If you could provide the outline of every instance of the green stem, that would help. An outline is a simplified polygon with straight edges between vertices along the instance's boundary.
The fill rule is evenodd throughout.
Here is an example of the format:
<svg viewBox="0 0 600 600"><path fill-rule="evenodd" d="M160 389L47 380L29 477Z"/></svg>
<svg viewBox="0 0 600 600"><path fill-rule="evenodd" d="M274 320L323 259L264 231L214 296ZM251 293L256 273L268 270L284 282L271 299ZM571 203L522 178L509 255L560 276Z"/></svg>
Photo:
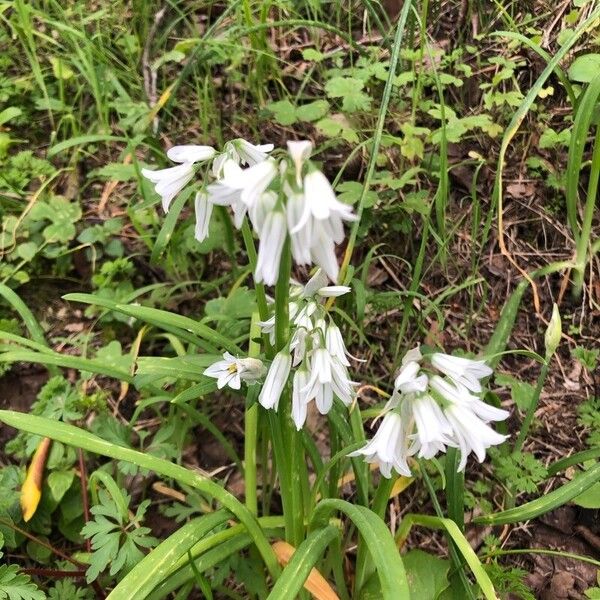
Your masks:
<svg viewBox="0 0 600 600"><path fill-rule="evenodd" d="M451 561L455 569L454 573L449 577L458 579L465 593L463 597L475 600L471 586L464 569L464 565L455 544L450 535L446 535ZM437 516L440 518L444 518L443 512L440 505L432 482L427 472L423 461L419 461L420 471L427 488Z"/></svg>
<svg viewBox="0 0 600 600"><path fill-rule="evenodd" d="M244 422L244 468L245 488L246 506L251 513L256 516L258 512L257 487L257 464L256 460L258 433L258 415L259 417L257 398L258 390L258 386L253 386L248 388L248 392L246 402L246 412ZM255 312L252 317L250 328L249 357L256 358L260 355L260 346L253 340L259 336L260 330L260 326L258 325L259 315Z"/></svg>
<svg viewBox="0 0 600 600"><path fill-rule="evenodd" d="M596 128L596 134L592 159L590 170L590 178L589 180L581 232L577 242L574 278L574 284L573 293L576 297L580 297L583 286L587 253L595 211L599 177L600 177L600 126Z"/></svg>
<svg viewBox="0 0 600 600"><path fill-rule="evenodd" d="M257 254L251 229L247 219L244 219L241 230L249 262L253 273L255 272L257 261ZM255 285L257 304L261 320L267 320L269 315L268 306L264 284L255 282Z"/></svg>
<svg viewBox="0 0 600 600"><path fill-rule="evenodd" d="M407 0L404 5L396 27L396 30L391 52L389 72L386 82L373 138L369 162L357 210L357 218L353 225L348 243L338 278L338 282L343 282L352 256L360 225L365 203L371 180L374 174L386 117L400 55L400 49L408 15L412 2Z"/></svg>
<svg viewBox="0 0 600 600"><path fill-rule="evenodd" d="M464 534L464 472L458 472L459 456L459 451L455 448L448 448L446 456L446 467L445 471L446 479L446 499L447 503L448 517L456 523L460 531Z"/></svg>
<svg viewBox="0 0 600 600"><path fill-rule="evenodd" d="M518 436L513 448L513 453L517 453L521 451L531 425L532 424L544 383L549 371L550 362L548 359L543 365L535 388L533 396L529 405Z"/></svg>

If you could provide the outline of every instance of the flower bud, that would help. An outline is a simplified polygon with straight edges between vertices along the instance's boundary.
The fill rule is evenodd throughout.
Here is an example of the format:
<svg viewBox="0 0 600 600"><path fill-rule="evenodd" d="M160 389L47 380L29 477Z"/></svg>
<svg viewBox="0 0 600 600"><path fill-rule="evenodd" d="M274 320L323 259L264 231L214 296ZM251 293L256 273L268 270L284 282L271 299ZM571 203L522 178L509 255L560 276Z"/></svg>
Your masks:
<svg viewBox="0 0 600 600"><path fill-rule="evenodd" d="M554 354L560 342L562 333L561 326L561 319L557 304L554 302L552 315L545 334L546 360L549 360Z"/></svg>

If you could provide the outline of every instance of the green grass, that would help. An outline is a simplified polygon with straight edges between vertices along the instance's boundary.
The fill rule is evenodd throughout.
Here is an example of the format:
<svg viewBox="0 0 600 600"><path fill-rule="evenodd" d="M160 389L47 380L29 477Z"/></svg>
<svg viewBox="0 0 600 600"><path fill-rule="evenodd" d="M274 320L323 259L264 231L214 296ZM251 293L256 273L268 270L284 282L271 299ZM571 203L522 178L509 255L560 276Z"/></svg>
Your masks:
<svg viewBox="0 0 600 600"><path fill-rule="evenodd" d="M456 472L456 453L419 467L412 485L398 496L399 507L412 505L405 519L362 461L345 457L371 434L370 419L379 413L404 353L416 344L481 353L505 373L535 386L536 376L523 375L543 351L543 335L553 302L568 292L574 301L561 304L564 334L558 357L571 361L567 347L591 348L600 333L591 316L599 310L597 290L599 138L595 116L600 78L573 73L572 56L596 52L597 2L574 3L555 24L556 13L540 2L469 2L460 22L461 2L433 0L405 4L397 16L377 2L270 1L97 3L18 0L0 9L0 221L0 374L27 378L24 362L66 377L50 408L43 391L27 416L3 410L0 420L22 431L4 450L0 472L0 530L5 561L29 570L41 590L63 595L57 578L40 569L61 570L61 548L85 571L95 550L79 533L89 519L81 498L100 508L98 487L122 509L126 489L132 506L110 517L122 521L123 538L153 519L134 514L145 501L175 528L128 573L105 573L79 593L105 591L118 600L143 587L144 598L199 589L208 597L308 597L301 585L315 566L345 600L371 594L392 598L420 581L411 528L443 530L449 562L427 562L460 597L491 598L514 578L512 557L528 548L472 549L464 536L466 503L475 497L479 474L471 462L464 477ZM250 388L246 399L216 388L201 371L225 350L270 358L287 343L288 275L305 282L307 273L283 262L278 285L272 291L251 280L256 262L255 240L247 222L239 236L226 210L216 210L207 241L193 240L192 188L179 196L166 217L141 168L168 166L164 150L172 144L221 144L237 137L284 147L286 139L313 139L315 160L358 216L339 254L341 283L352 285L353 294L328 302L353 353L367 362L353 364L353 376L365 388L349 414L341 405L309 430L297 434L285 410L267 415L257 405L258 388ZM551 464L541 481L528 476L536 494L517 490L518 461L509 461L519 430L542 435L534 408L555 379L556 362L547 363L530 403L494 383L486 400L511 406L510 439L484 468L489 488L482 492L476 526L515 524L539 516L598 488L597 448L580 446L573 458L553 452L523 433L516 443L530 465ZM17 494L40 435L54 438L38 517L22 523ZM256 320L268 318L267 295L275 296L278 317L274 348L261 337ZM287 567L279 564L270 543L283 537L299 548ZM20 534L19 529L51 546L47 555ZM388 525L400 521L394 540L405 548L397 553ZM567 466L576 470L572 482L558 477ZM562 406L568 424L576 409Z"/></svg>

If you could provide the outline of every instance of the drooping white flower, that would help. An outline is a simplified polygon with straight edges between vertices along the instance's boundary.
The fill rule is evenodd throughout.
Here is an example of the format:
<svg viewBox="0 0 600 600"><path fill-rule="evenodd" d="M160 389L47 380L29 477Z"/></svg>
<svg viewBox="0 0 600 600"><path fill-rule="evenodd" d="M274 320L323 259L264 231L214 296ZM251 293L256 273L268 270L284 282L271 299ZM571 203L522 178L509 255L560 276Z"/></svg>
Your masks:
<svg viewBox="0 0 600 600"><path fill-rule="evenodd" d="M242 138L240 138L229 143L235 145L235 149L240 158L241 163L250 166L252 166L267 159L269 154L274 148L274 144L263 144L255 145Z"/></svg>
<svg viewBox="0 0 600 600"><path fill-rule="evenodd" d="M493 370L486 364L484 360L474 360L467 358L454 356L441 353L434 353L431 357L431 361L432 365L455 382L463 385L470 390L478 393L482 391L480 380L492 374Z"/></svg>
<svg viewBox="0 0 600 600"><path fill-rule="evenodd" d="M482 401L476 396L471 394L467 388L461 384L452 383L436 375L430 379L431 388L441 396L445 402L443 409L444 414L453 430L452 441L460 448L461 456L459 471L464 469L468 456L472 451L480 462L484 461L486 449L491 446L503 443L509 437L498 433L489 426L487 422L505 420L509 415L508 411L491 406Z"/></svg>
<svg viewBox="0 0 600 600"><path fill-rule="evenodd" d="M176 166L158 170L142 169L142 175L155 184L155 192L161 196L162 207L165 212L168 212L171 202L175 197L191 180L194 174L193 163L204 161L209 159L215 154L215 150L209 146L184 145L182 146L174 146L166 154L173 162L182 163Z"/></svg>
<svg viewBox="0 0 600 600"><path fill-rule="evenodd" d="M277 165L273 159L269 159L242 170L233 177L226 174L222 180L223 185L231 188L241 190L240 197L247 207L251 207L260 197L266 190L277 174Z"/></svg>
<svg viewBox="0 0 600 600"><path fill-rule="evenodd" d="M264 224L260 233L258 256L255 274L255 282L263 282L267 285L274 285L278 277L282 251L286 237L287 231L284 213L279 210L273 210L266 216Z"/></svg>
<svg viewBox="0 0 600 600"><path fill-rule="evenodd" d="M336 240L330 232L326 222L313 219L309 221L311 229L311 261L323 269L323 270L332 281L336 281L339 273L339 266L335 250Z"/></svg>
<svg viewBox="0 0 600 600"><path fill-rule="evenodd" d="M419 363L414 361L410 361L403 364L395 380L394 389L403 394L418 392L424 392L427 387L428 381L427 375L423 374L419 374L421 367Z"/></svg>
<svg viewBox="0 0 600 600"><path fill-rule="evenodd" d="M333 404L334 394L346 405L350 405L354 398L354 383L350 380L346 367L336 358L332 356L326 348L318 347L311 352L308 359L310 378L304 390L309 401L314 399L318 410L322 414L326 414L330 411Z"/></svg>
<svg viewBox="0 0 600 600"><path fill-rule="evenodd" d="M225 176L224 167L228 160L239 166L243 165L252 166L267 159L269 154L273 149L273 144L255 145L241 138L224 143L223 151L214 159L211 170L213 176L218 180Z"/></svg>
<svg viewBox="0 0 600 600"><path fill-rule="evenodd" d="M366 462L377 464L382 475L387 478L391 477L393 468L398 474L411 477L411 471L408 465L408 457L410 456L408 432L403 418L396 411L391 411L384 416L381 425L372 439L363 447L349 454L350 457L363 456Z"/></svg>
<svg viewBox="0 0 600 600"><path fill-rule="evenodd" d="M352 290L349 286L335 285L333 286L325 286L319 289L317 293L319 296L328 298L331 297L339 297L348 293Z"/></svg>
<svg viewBox="0 0 600 600"><path fill-rule="evenodd" d="M327 350L331 356L337 358L345 367L350 366L350 363L347 358L349 354L344 343L340 328L331 320L326 329L325 345Z"/></svg>
<svg viewBox="0 0 600 600"><path fill-rule="evenodd" d="M452 404L443 411L453 429L453 437L457 444L460 450L461 456L458 470L461 471L465 468L468 456L472 451L476 456L478 461L483 462L488 447L501 444L506 440L508 436L502 435L495 431L484 421L479 418L474 412L464 405L456 404Z"/></svg>
<svg viewBox="0 0 600 600"><path fill-rule="evenodd" d="M287 198L287 214L294 260L300 265L314 263L321 267L330 279L336 281L339 269L335 252L335 246L344 240L344 221L356 220L351 207L337 200L333 189L324 174L309 164L308 173L300 180L299 175L303 168L309 146L304 143L298 145L292 145L290 150L296 169L296 180L291 182L285 178L285 168L281 174L284 178L283 191Z"/></svg>
<svg viewBox="0 0 600 600"><path fill-rule="evenodd" d="M219 360L208 367L203 374L209 377L217 379L217 386L219 390L227 385L233 389L240 390L242 380L252 384L264 376L266 369L261 360L254 358L238 358L226 351L223 355L223 360Z"/></svg>
<svg viewBox="0 0 600 600"><path fill-rule="evenodd" d="M293 162L295 170L296 183L299 188L302 184L302 169L305 162L311 155L313 148L313 142L306 140L302 141L288 141L287 143L288 151Z"/></svg>
<svg viewBox="0 0 600 600"><path fill-rule="evenodd" d="M293 379L292 396L292 409L291 414L297 430L300 430L306 421L308 404L310 400L307 396L306 392L304 391L309 381L309 372L304 368L300 368L295 371Z"/></svg>
<svg viewBox="0 0 600 600"><path fill-rule="evenodd" d="M212 215L213 205L208 199L208 195L203 191L196 193L195 200L195 212L196 218L195 233L195 237L200 243L208 236L211 216Z"/></svg>
<svg viewBox="0 0 600 600"><path fill-rule="evenodd" d="M490 405L482 401L478 396L471 394L469 390L460 383L450 382L435 374L430 381L431 387L447 401L452 404L464 406L473 412L485 421L501 421L507 419L510 413L508 411Z"/></svg>
<svg viewBox="0 0 600 600"><path fill-rule="evenodd" d="M264 408L277 410L280 397L287 382L291 368L292 358L287 350L282 350L276 354L269 369L259 396L259 402Z"/></svg>
<svg viewBox="0 0 600 600"><path fill-rule="evenodd" d="M454 445L452 437L453 430L444 414L439 406L429 394L420 394L410 401L410 408L415 421L416 431L414 435L415 441L415 451L418 447L418 456L422 458L429 459L433 458L438 452L444 452L448 445Z"/></svg>

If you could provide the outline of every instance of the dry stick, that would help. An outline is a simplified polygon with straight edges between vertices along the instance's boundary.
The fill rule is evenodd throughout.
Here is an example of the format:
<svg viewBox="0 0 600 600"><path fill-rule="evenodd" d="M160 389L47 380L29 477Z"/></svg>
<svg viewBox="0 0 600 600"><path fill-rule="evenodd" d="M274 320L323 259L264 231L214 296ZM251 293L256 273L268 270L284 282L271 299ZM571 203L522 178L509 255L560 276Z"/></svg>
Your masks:
<svg viewBox="0 0 600 600"><path fill-rule="evenodd" d="M64 553L50 544L40 539L23 529L17 526L13 523L4 519L0 518L0 524L10 528L38 544L48 549L61 558L79 567L85 567L84 563L77 560Z"/></svg>
<svg viewBox="0 0 600 600"><path fill-rule="evenodd" d="M74 571L62 570L39 568L23 568L18 571L21 573L42 577L46 577L58 579L61 578L84 578L87 572L83 570Z"/></svg>
<svg viewBox="0 0 600 600"><path fill-rule="evenodd" d="M82 449L78 448L77 450L80 475L83 513L85 525L89 522L90 518L87 482L87 472ZM87 552L91 552L91 541L88 537L85 542Z"/></svg>
<svg viewBox="0 0 600 600"><path fill-rule="evenodd" d="M81 448L78 448L78 458L81 487L82 504L84 521L87 524L90 520L89 501L88 497L87 474L87 469L85 463L83 451ZM92 584L97 597L103 599L107 596L97 580L96 579ZM86 538L85 543L87 552L92 553L91 538Z"/></svg>

